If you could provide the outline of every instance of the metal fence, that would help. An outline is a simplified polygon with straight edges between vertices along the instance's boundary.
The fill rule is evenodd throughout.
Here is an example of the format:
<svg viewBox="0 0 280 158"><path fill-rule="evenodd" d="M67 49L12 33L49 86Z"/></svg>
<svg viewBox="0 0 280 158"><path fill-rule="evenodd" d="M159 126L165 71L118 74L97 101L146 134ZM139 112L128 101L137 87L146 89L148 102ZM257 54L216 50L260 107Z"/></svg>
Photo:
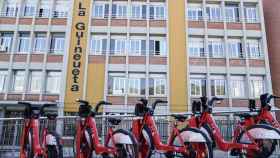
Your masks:
<svg viewBox="0 0 280 158"><path fill-rule="evenodd" d="M19 153L19 140L22 132L24 121L23 119L19 119L13 118L15 119L0 119L0 158L8 157L11 158L17 158ZM63 117L58 119L55 121L50 121L48 124L48 128L51 130L56 130L60 129L63 136L64 142L64 156L67 158L73 158L73 142L75 131L75 127L76 117ZM234 127L237 121L237 120L233 119L229 119L229 117L224 117L224 119L220 119L216 121L220 129L225 140L231 140ZM163 142L167 141L170 125L169 116L156 116L155 119L156 124L161 136ZM100 117L96 118L97 127L101 140L104 140L105 135L109 125L107 119L109 118L107 117ZM122 117L122 123L115 128L129 129L131 128L132 122L133 117L127 116L113 116L116 117ZM216 152L215 158L221 157L226 158L224 157L229 157L228 153ZM278 146L277 150L273 156L273 157L278 158L280 157L280 151ZM41 130L46 123L46 119L41 119L40 124ZM154 157L159 158L164 157L162 154L155 154Z"/></svg>

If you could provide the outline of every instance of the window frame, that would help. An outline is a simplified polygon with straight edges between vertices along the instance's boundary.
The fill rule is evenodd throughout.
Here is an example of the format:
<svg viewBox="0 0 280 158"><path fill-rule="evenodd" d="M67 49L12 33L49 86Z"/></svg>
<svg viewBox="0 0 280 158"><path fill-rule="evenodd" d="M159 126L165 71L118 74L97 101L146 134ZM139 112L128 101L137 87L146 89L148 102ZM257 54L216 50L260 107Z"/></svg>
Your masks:
<svg viewBox="0 0 280 158"><path fill-rule="evenodd" d="M57 35L59 34L53 34L51 38L50 51L50 53L55 54L64 54L65 48L65 36L61 34ZM61 47L62 48L57 48L57 46ZM63 39L63 43L62 41Z"/></svg>
<svg viewBox="0 0 280 158"><path fill-rule="evenodd" d="M150 80L152 79L153 82L151 83L153 84L151 87L150 83L149 84L148 94L149 96L158 97L164 97L166 96L168 92L167 91L167 78L166 74L150 74L149 77L149 82L150 82L151 82ZM163 93L158 93L157 92L157 88L158 86L161 87L161 85L165 86L164 87L163 89L161 88L160 88L160 92L162 91L161 90L165 90L164 91L164 95ZM153 93L150 93L150 88L153 88ZM156 83L161 83L159 84Z"/></svg>
<svg viewBox="0 0 280 158"><path fill-rule="evenodd" d="M245 90L245 76L231 76L230 79L231 95L232 98L245 98L247 96ZM240 91L238 93L241 95L235 95L237 94L236 91L237 93L236 89L237 89L240 88ZM232 85L234 84L238 86L236 86Z"/></svg>
<svg viewBox="0 0 280 158"><path fill-rule="evenodd" d="M110 50L110 54L117 56L120 55L125 55L127 52L127 38L123 36L112 36L110 40L111 40ZM114 48L112 48L112 40L114 40Z"/></svg>
<svg viewBox="0 0 280 158"><path fill-rule="evenodd" d="M242 46L242 41L239 39L228 39L227 45L228 51L229 54L231 58L241 58L243 57Z"/></svg>
<svg viewBox="0 0 280 158"><path fill-rule="evenodd" d="M216 58L223 58L225 57L224 42L222 39L209 39L208 42L208 47L209 57ZM218 51L214 50L216 49L220 51ZM211 48L210 50L210 46L211 44Z"/></svg>
<svg viewBox="0 0 280 158"><path fill-rule="evenodd" d="M25 82L24 84L25 77L25 70L13 70L13 74L12 87L12 92L17 93L23 93L25 89ZM17 83L18 82L20 83Z"/></svg>
<svg viewBox="0 0 280 158"><path fill-rule="evenodd" d="M150 12L149 15L149 19L154 20L165 20L166 18L166 6L165 4L155 3L151 3L149 7ZM163 14L161 14L161 11L163 11ZM150 11L153 10L153 13ZM162 9L164 10L161 10Z"/></svg>
<svg viewBox="0 0 280 158"><path fill-rule="evenodd" d="M189 4L187 8L187 16L188 20L193 21L199 21L203 20L203 10L201 5L199 4ZM201 12L201 17L200 15ZM190 14L191 13L193 14Z"/></svg>
<svg viewBox="0 0 280 158"><path fill-rule="evenodd" d="M226 87L227 88L225 76L211 76L211 95L214 96L221 97L225 97L227 94L226 89L227 91ZM220 90L224 92L224 94L218 94L218 89L221 88ZM213 90L212 92L212 88L214 88L214 93L216 94L212 94ZM223 91L222 89L223 86ZM215 87L212 87L213 86Z"/></svg>
<svg viewBox="0 0 280 158"><path fill-rule="evenodd" d="M238 6L234 6L228 5L230 6L225 6L225 17L227 22L240 22L240 15L239 8ZM229 15L228 13L230 10L232 17L227 16ZM235 15L238 14L238 17Z"/></svg>
<svg viewBox="0 0 280 158"><path fill-rule="evenodd" d="M123 76L114 76L111 78L113 78L112 93L112 95L125 95L126 93L126 85L127 79ZM117 83L119 84L116 84Z"/></svg>
<svg viewBox="0 0 280 158"><path fill-rule="evenodd" d="M0 44L1 48L0 53L3 52L10 52L12 44L13 39L13 35L11 33L11 36L6 36L4 35L8 35L4 33L2 35L1 33L0 40Z"/></svg>
<svg viewBox="0 0 280 158"><path fill-rule="evenodd" d="M149 54L153 56L160 56L158 57L162 56L163 57L167 56L167 42L165 37L161 38L151 37L149 41ZM157 49L156 42L159 42L159 50L160 51L156 50ZM153 42L153 46L154 46L152 50L151 51L151 46L150 42Z"/></svg>
<svg viewBox="0 0 280 158"><path fill-rule="evenodd" d="M265 56L264 55L262 52L261 43L260 39L250 39L249 41L248 39L246 43L248 56L252 59L261 59Z"/></svg>
<svg viewBox="0 0 280 158"><path fill-rule="evenodd" d="M258 23L259 21L259 14L256 6L245 6L245 17L246 23Z"/></svg>
<svg viewBox="0 0 280 158"><path fill-rule="evenodd" d="M261 94L263 94L265 91L265 81L263 76L250 76L249 83L250 81L250 97L257 98L259 98Z"/></svg>
<svg viewBox="0 0 280 158"><path fill-rule="evenodd" d="M0 93L6 92L5 91L8 84L8 79L7 81L8 77L8 71L6 70L0 70Z"/></svg>
<svg viewBox="0 0 280 158"><path fill-rule="evenodd" d="M39 71L39 70L32 70L29 72L29 78L28 78L28 92L30 92L30 93L40 93L42 88L42 75L43 74L42 71ZM34 85L33 85L34 83L33 82L34 81L34 78L36 82L38 82L37 84L39 84L39 87L36 87L36 86L38 86L38 85L35 85L35 87L36 87L35 90L33 89L34 87L33 87ZM37 90L36 88L38 88ZM38 73L36 74L36 73ZM38 81L38 80L40 80Z"/></svg>
<svg viewBox="0 0 280 158"><path fill-rule="evenodd" d="M107 48L107 37L105 36L91 35L90 44L90 54L99 55L101 55L106 54ZM103 45L104 40L106 40L105 46L104 50L103 47L105 45ZM98 45L98 47L95 46Z"/></svg>
<svg viewBox="0 0 280 158"><path fill-rule="evenodd" d="M34 41L33 45L34 43L33 52L36 53L42 53L47 51L47 46L46 42L47 44L47 39L46 34L42 33L37 33L35 36Z"/></svg>
<svg viewBox="0 0 280 158"><path fill-rule="evenodd" d="M202 38L192 38L192 36L189 40L188 47L189 57L203 57L205 56L204 39ZM204 51L201 51L202 50Z"/></svg>
<svg viewBox="0 0 280 158"><path fill-rule="evenodd" d="M20 34L18 38L18 47L17 52L20 53L24 54L29 52L30 50L30 44L31 40L30 38L30 34L28 34L22 33L24 34Z"/></svg>
<svg viewBox="0 0 280 158"><path fill-rule="evenodd" d="M206 8L206 16L208 20L208 21L213 22L219 22L223 21L222 9L221 5L207 5ZM208 12L209 9L209 14ZM219 15L218 13L219 10Z"/></svg>
<svg viewBox="0 0 280 158"><path fill-rule="evenodd" d="M61 78L62 76L61 71L56 71L48 70L46 74L45 91L46 94L59 94L61 89ZM50 83L53 86L49 86ZM51 81L49 80L52 79ZM52 88L47 88L50 87ZM56 88L53 88L54 87Z"/></svg>

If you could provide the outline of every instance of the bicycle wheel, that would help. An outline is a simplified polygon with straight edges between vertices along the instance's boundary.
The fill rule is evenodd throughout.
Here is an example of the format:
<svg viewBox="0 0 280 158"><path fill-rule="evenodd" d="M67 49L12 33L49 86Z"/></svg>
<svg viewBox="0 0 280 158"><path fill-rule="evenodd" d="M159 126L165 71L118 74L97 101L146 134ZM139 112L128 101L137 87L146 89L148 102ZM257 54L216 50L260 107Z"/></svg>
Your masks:
<svg viewBox="0 0 280 158"><path fill-rule="evenodd" d="M277 141L276 139L264 139L259 138L255 139L255 141L258 145L260 150L247 150L245 154L244 155L248 158L267 158L271 156L275 150L276 149ZM251 142L248 138L247 134L244 131L240 133L241 134L237 137L237 141L238 143L247 144L251 144ZM266 125L254 125L248 129L248 131L256 129L264 129L269 131L270 130L274 130L274 128ZM265 132L263 132L262 134L263 136ZM256 131L255 133L257 133Z"/></svg>
<svg viewBox="0 0 280 158"><path fill-rule="evenodd" d="M83 158L90 158L92 157L93 145L93 141L91 137L92 136L92 132L90 128L87 128L84 132L84 137L81 138L80 143L80 151L77 151L76 146L77 136L74 137L74 149L73 147L74 153L74 157L78 156L77 155L77 153L81 154Z"/></svg>
<svg viewBox="0 0 280 158"><path fill-rule="evenodd" d="M63 158L63 150L61 142L61 138L60 137L57 133L53 132L47 135L47 155L48 157L46 158Z"/></svg>
<svg viewBox="0 0 280 158"><path fill-rule="evenodd" d="M117 129L119 130L114 131L112 138L111 137L108 144L105 145L108 147L114 147L112 139L113 138L114 138L116 150L117 150L117 155L113 156L116 158L138 158L138 146L135 138L129 131L121 129ZM108 155L107 155L103 157L108 157Z"/></svg>
<svg viewBox="0 0 280 158"><path fill-rule="evenodd" d="M185 141L184 144L186 146L188 153L188 154L179 153L173 152L169 152L164 155L168 158L175 158L179 157L190 158L213 158L213 151L211 143L205 134L198 129L192 128L185 128L180 131L180 135L182 136L184 141ZM182 147L181 143L179 143L179 139L178 136L175 136L171 142L172 142L171 145L178 147ZM194 139L193 141L192 139L192 135ZM185 135L185 139L184 137Z"/></svg>

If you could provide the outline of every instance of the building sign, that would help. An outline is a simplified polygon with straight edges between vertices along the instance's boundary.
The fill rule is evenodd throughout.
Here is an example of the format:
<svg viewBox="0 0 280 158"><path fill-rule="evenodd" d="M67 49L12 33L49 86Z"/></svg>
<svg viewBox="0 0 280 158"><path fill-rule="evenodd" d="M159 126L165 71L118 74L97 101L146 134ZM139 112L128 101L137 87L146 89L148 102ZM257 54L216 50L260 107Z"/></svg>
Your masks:
<svg viewBox="0 0 280 158"><path fill-rule="evenodd" d="M88 33L89 27L88 29L90 10L91 0L74 0L73 13L71 31L71 35L68 58L67 77L67 81L65 97L65 111L76 111L75 100L83 96L83 86L85 81L84 78L84 73L86 53Z"/></svg>

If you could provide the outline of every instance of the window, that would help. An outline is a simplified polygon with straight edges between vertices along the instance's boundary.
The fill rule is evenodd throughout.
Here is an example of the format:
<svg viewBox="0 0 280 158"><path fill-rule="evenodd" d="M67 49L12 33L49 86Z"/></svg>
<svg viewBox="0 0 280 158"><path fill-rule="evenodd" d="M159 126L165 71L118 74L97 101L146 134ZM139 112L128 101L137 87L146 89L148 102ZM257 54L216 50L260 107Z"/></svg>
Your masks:
<svg viewBox="0 0 280 158"><path fill-rule="evenodd" d="M93 17L98 18L107 18L109 14L109 5L107 4L97 3L95 2L93 6Z"/></svg>
<svg viewBox="0 0 280 158"><path fill-rule="evenodd" d="M222 11L220 6L218 5L210 5L212 6L208 6L206 9L206 13L209 21L214 21L214 22L218 21L222 21Z"/></svg>
<svg viewBox="0 0 280 158"><path fill-rule="evenodd" d="M56 0L55 6L53 14L54 19L55 18L64 18L68 16L68 13L70 4L69 2L71 1L63 0Z"/></svg>
<svg viewBox="0 0 280 158"><path fill-rule="evenodd" d="M212 76L211 79L212 77L211 82L211 95L214 96L225 96L226 94L226 84L225 77L223 76Z"/></svg>
<svg viewBox="0 0 280 158"><path fill-rule="evenodd" d="M241 40L237 39L229 39L228 42L228 51L231 57L234 58L239 58L243 57L242 50L242 45Z"/></svg>
<svg viewBox="0 0 280 158"><path fill-rule="evenodd" d="M260 50L261 50L260 47L260 41L258 40L247 40L247 50L248 56L250 56L252 58L259 58L263 57L263 55Z"/></svg>
<svg viewBox="0 0 280 158"><path fill-rule="evenodd" d="M127 8L126 4L113 4L112 9L112 18L126 18L127 16Z"/></svg>
<svg viewBox="0 0 280 158"><path fill-rule="evenodd" d="M146 53L146 40L143 40L135 38L134 40L134 38L130 40L129 51L130 49L129 53L133 55L145 55Z"/></svg>
<svg viewBox="0 0 280 158"><path fill-rule="evenodd" d="M209 52L209 56L212 57L224 57L224 50L223 43L221 39L209 39L208 46Z"/></svg>
<svg viewBox="0 0 280 158"><path fill-rule="evenodd" d="M21 70L15 70L13 73L13 78L12 91L17 92L23 92L24 90L24 79L25 71Z"/></svg>
<svg viewBox="0 0 280 158"><path fill-rule="evenodd" d="M107 41L106 37L92 35L91 38L91 42L90 47L91 53L98 55L105 54L107 46Z"/></svg>
<svg viewBox="0 0 280 158"><path fill-rule="evenodd" d="M46 35L45 33L37 33L35 34L34 47L34 52L45 52L46 50L46 46L47 42Z"/></svg>
<svg viewBox="0 0 280 158"><path fill-rule="evenodd" d="M167 89L166 88L167 83L166 79L166 75L162 74L151 74L149 80L149 95L154 96L165 96L166 94Z"/></svg>
<svg viewBox="0 0 280 158"><path fill-rule="evenodd" d="M2 16L13 17L17 16L18 10L18 4L17 0L5 0L4 4L4 8L2 14Z"/></svg>
<svg viewBox="0 0 280 158"><path fill-rule="evenodd" d="M134 19L146 19L147 13L146 14L147 10L147 6L146 5L136 4L132 4L131 11L131 18Z"/></svg>
<svg viewBox="0 0 280 158"><path fill-rule="evenodd" d="M121 54L125 54L126 50L126 38L122 37L114 37L111 39L110 46L111 54L117 54L115 55Z"/></svg>
<svg viewBox="0 0 280 158"><path fill-rule="evenodd" d="M143 74L129 74L128 85L128 94L131 95L145 95L145 75Z"/></svg>
<svg viewBox="0 0 280 158"><path fill-rule="evenodd" d="M231 76L231 93L232 97L239 98L237 97L241 98L244 98L245 96L245 80L243 76Z"/></svg>
<svg viewBox="0 0 280 158"><path fill-rule="evenodd" d="M227 23L228 22L239 22L239 9L238 5L227 5L225 10L226 16Z"/></svg>
<svg viewBox="0 0 280 158"><path fill-rule="evenodd" d="M256 7L245 7L245 12L246 22L249 23L257 23L258 22L258 18L257 11Z"/></svg>
<svg viewBox="0 0 280 158"><path fill-rule="evenodd" d="M47 0L41 0L40 3L38 11L38 17L43 17L45 18L50 16L50 11L51 1Z"/></svg>
<svg viewBox="0 0 280 158"><path fill-rule="evenodd" d="M109 75L108 90L108 94L115 95L123 95L127 92L125 91L126 89L126 78L124 74L122 73L110 73Z"/></svg>
<svg viewBox="0 0 280 158"><path fill-rule="evenodd" d="M31 36L27 33L21 33L19 34L18 45L18 52L26 53L29 52L30 37L28 36Z"/></svg>
<svg viewBox="0 0 280 158"><path fill-rule="evenodd" d="M65 39L64 34L52 34L51 41L51 53L58 53L60 54L64 52L65 44Z"/></svg>
<svg viewBox="0 0 280 158"><path fill-rule="evenodd" d="M204 40L201 38L190 38L188 46L189 46L189 56L192 57L203 57L204 55Z"/></svg>
<svg viewBox="0 0 280 158"><path fill-rule="evenodd" d="M192 77L191 75L190 83L191 87L190 85L191 96L197 97L206 96L206 81L205 76L197 75L193 75Z"/></svg>
<svg viewBox="0 0 280 158"><path fill-rule="evenodd" d="M12 33L7 33L3 32L5 33L1 33L0 42L0 53L3 52L9 52L11 48L12 43L13 35Z"/></svg>
<svg viewBox="0 0 280 158"><path fill-rule="evenodd" d="M60 93L61 76L61 72L57 71L49 71L47 72L46 87L46 93L52 93L56 94Z"/></svg>
<svg viewBox="0 0 280 158"><path fill-rule="evenodd" d="M150 39L149 46L150 55L155 56L165 56L166 54L166 40L164 39L152 39L151 41Z"/></svg>
<svg viewBox="0 0 280 158"><path fill-rule="evenodd" d="M24 16L33 16L35 13L36 5L36 1L34 0L27 0L25 1L24 12Z"/></svg>
<svg viewBox="0 0 280 158"><path fill-rule="evenodd" d="M31 71L29 77L29 89L28 87L29 92L35 93L39 93L41 91L42 77L42 72L40 71Z"/></svg>
<svg viewBox="0 0 280 158"><path fill-rule="evenodd" d="M6 71L0 70L0 92L4 92L7 84L8 84L7 78L8 76L8 71Z"/></svg>
<svg viewBox="0 0 280 158"><path fill-rule="evenodd" d="M250 96L252 97L259 98L262 93L263 95L264 91L264 78L261 76L253 76L255 77L250 77Z"/></svg>
<svg viewBox="0 0 280 158"><path fill-rule="evenodd" d="M187 14L188 12L188 19L194 21L202 20L203 19L203 15L202 8L200 4L196 5L198 4L189 4L188 10Z"/></svg>
<svg viewBox="0 0 280 158"><path fill-rule="evenodd" d="M165 19L165 6L163 5L151 5L150 8L150 19Z"/></svg>

